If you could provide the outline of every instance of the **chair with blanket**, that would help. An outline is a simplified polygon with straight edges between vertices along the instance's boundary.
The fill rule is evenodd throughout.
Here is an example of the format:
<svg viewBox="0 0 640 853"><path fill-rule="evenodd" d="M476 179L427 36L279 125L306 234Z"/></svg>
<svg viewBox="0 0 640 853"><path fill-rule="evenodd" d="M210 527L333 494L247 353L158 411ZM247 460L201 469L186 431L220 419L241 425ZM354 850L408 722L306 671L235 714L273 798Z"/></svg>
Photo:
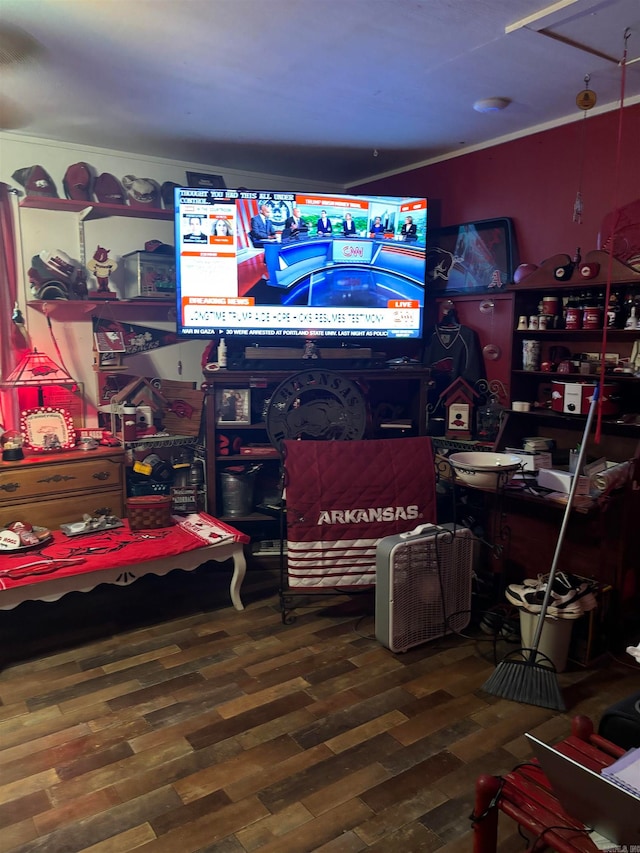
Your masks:
<svg viewBox="0 0 640 853"><path fill-rule="evenodd" d="M345 441L283 441L283 454L287 549L285 594L312 592L350 593L370 589L375 585L377 544L384 537L411 530L420 524L436 521L435 476L431 442L427 436L406 438Z"/></svg>

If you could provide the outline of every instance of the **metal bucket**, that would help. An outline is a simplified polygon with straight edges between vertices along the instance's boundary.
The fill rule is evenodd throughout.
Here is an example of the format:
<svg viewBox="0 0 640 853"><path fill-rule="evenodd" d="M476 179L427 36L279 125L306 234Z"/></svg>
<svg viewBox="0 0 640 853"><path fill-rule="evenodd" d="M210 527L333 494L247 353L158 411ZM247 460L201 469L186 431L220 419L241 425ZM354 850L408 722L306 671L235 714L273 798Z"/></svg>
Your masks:
<svg viewBox="0 0 640 853"><path fill-rule="evenodd" d="M255 469L243 470L241 471L228 470L220 473L221 483L222 511L224 516L244 516L252 513L254 491Z"/></svg>

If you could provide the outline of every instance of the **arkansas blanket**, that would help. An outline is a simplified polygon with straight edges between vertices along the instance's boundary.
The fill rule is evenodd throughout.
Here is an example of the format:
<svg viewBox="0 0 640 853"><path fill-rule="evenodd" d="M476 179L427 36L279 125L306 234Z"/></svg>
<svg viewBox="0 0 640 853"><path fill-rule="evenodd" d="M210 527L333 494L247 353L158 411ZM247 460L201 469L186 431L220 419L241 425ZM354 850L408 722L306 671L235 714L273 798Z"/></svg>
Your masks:
<svg viewBox="0 0 640 853"><path fill-rule="evenodd" d="M427 437L353 441L284 441L285 496L287 521L287 571L289 587L358 589L375 584L377 542L384 537L411 530L418 524L436 521L435 475L431 440Z"/></svg>

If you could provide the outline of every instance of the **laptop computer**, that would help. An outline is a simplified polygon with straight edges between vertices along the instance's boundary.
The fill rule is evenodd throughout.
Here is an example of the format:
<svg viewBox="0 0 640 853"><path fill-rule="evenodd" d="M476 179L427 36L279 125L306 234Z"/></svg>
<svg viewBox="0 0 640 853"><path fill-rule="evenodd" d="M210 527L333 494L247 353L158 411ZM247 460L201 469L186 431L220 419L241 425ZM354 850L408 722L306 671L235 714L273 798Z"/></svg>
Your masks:
<svg viewBox="0 0 640 853"><path fill-rule="evenodd" d="M608 840L618 845L636 844L640 838L640 798L618 786L606 777L583 766L527 732L526 737L530 743L537 759L563 809L572 817L582 822L586 827L594 829Z"/></svg>

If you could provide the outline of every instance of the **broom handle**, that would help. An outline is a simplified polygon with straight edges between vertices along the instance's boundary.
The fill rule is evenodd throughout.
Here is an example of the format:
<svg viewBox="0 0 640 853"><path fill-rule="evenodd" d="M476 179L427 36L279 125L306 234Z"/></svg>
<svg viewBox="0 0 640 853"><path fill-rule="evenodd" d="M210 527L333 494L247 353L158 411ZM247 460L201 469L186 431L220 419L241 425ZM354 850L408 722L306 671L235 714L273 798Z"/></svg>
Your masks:
<svg viewBox="0 0 640 853"><path fill-rule="evenodd" d="M530 659L532 663L535 659L540 641L546 614L548 608L560 554L569 520L574 498L578 485L579 477L586 449L586 445L599 396L599 385L596 385L590 406L580 447L574 475L571 483L570 490L554 554L540 613L539 613L531 649Z"/></svg>

